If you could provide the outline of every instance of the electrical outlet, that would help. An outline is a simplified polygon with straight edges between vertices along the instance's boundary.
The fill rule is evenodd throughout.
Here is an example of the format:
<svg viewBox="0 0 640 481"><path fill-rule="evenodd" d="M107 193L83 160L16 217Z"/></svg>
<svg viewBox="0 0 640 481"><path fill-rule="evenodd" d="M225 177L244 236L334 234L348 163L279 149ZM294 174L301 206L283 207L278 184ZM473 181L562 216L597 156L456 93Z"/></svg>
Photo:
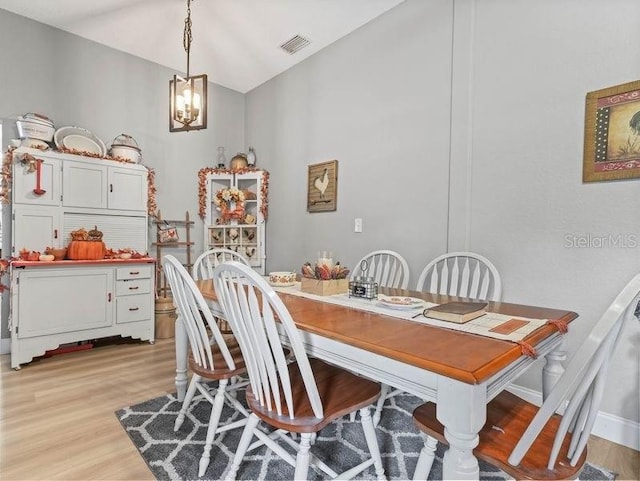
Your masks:
<svg viewBox="0 0 640 481"><path fill-rule="evenodd" d="M354 232L358 233L362 233L363 229L363 219L361 218L356 218L354 222Z"/></svg>

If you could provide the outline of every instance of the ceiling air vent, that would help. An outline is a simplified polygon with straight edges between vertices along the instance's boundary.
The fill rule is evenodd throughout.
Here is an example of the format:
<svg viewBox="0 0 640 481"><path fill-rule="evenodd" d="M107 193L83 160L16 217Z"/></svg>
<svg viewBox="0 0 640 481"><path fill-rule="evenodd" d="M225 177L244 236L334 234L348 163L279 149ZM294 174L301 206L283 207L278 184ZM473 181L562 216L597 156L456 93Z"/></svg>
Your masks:
<svg viewBox="0 0 640 481"><path fill-rule="evenodd" d="M289 54L293 54L310 44L310 41L300 35L296 35L284 43L280 47Z"/></svg>

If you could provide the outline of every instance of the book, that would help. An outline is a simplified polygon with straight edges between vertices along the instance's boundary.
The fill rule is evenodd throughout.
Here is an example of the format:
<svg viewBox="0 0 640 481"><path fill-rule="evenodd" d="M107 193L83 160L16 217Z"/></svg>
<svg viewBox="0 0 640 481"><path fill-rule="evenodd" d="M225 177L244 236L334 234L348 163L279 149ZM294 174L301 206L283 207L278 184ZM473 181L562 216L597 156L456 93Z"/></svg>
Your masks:
<svg viewBox="0 0 640 481"><path fill-rule="evenodd" d="M426 317L446 321L462 324L481 316L486 313L487 303L481 302L450 302L428 309L426 313Z"/></svg>

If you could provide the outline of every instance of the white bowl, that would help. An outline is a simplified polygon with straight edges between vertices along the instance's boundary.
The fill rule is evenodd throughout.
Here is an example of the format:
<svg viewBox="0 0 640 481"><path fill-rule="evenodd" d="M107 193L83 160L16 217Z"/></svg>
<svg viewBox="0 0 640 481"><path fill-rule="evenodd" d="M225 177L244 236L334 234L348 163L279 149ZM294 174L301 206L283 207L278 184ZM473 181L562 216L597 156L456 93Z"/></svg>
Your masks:
<svg viewBox="0 0 640 481"><path fill-rule="evenodd" d="M269 282L272 286L281 287L286 287L293 286L295 283L297 275L295 272L290 272L279 271L275 272L269 272Z"/></svg>

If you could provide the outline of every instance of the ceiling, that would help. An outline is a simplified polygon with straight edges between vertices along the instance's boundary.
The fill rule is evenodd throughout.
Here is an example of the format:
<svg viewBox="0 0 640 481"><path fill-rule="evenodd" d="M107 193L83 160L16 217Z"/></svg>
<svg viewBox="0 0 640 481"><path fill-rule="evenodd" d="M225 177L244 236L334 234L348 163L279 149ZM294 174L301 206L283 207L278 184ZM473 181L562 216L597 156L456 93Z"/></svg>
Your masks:
<svg viewBox="0 0 640 481"><path fill-rule="evenodd" d="M192 38L190 59L190 74L195 75L206 73L210 81L243 93L249 91L380 15L405 0L191 0ZM41 22L184 73L186 69L186 56L182 40L188 0L0 0L0 8ZM310 45L291 55L281 49L280 45L297 34L311 41Z"/></svg>

